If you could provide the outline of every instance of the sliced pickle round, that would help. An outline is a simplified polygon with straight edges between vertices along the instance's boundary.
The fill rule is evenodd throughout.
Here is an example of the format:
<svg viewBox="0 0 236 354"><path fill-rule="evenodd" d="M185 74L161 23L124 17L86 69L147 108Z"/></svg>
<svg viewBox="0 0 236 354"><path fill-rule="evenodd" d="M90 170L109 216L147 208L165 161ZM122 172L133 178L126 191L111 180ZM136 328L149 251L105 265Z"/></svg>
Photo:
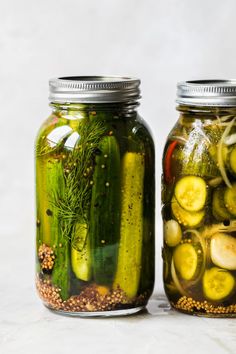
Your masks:
<svg viewBox="0 0 236 354"><path fill-rule="evenodd" d="M190 280L195 276L198 266L198 256L196 251L193 245L188 243L185 243L178 246L177 247L174 252L173 257L175 267L182 279L186 280Z"/></svg>
<svg viewBox="0 0 236 354"><path fill-rule="evenodd" d="M211 239L210 250L212 262L216 265L222 268L224 268L230 270L236 270L236 238L233 237L224 233L216 233Z"/></svg>
<svg viewBox="0 0 236 354"><path fill-rule="evenodd" d="M231 188L229 187L227 187L224 195L224 199L225 205L229 212L234 216L236 216L236 183L233 183Z"/></svg>
<svg viewBox="0 0 236 354"><path fill-rule="evenodd" d="M212 202L213 214L216 219L220 221L227 220L231 219L232 217L225 205L224 200L225 187L219 187L214 191L213 196Z"/></svg>
<svg viewBox="0 0 236 354"><path fill-rule="evenodd" d="M235 280L232 274L228 271L217 267L213 267L213 268L206 270L203 276L203 291L206 298L213 301L220 301L226 299L232 292L235 286Z"/></svg>
<svg viewBox="0 0 236 354"><path fill-rule="evenodd" d="M185 226L192 227L198 226L200 224L204 217L204 211L202 210L198 212L189 212L182 208L177 201L176 198L173 197L171 202L172 212L174 217L176 218L179 223Z"/></svg>
<svg viewBox="0 0 236 354"><path fill-rule="evenodd" d="M181 207L190 212L196 212L201 210L204 206L206 201L207 193L207 187L206 183L201 177L193 176L185 176L178 181L175 187L175 196L177 200Z"/></svg>

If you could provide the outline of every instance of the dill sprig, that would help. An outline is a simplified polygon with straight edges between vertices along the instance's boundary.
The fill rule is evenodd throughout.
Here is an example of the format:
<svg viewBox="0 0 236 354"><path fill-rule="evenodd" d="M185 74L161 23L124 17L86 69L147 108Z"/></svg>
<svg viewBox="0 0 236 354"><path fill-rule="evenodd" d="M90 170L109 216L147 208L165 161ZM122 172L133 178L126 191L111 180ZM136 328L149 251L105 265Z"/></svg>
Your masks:
<svg viewBox="0 0 236 354"><path fill-rule="evenodd" d="M82 228L88 227L89 205L90 207L92 180L94 165L94 158L98 150L99 143L101 138L105 132L105 128L101 121L87 118L82 120L79 126L79 137L78 142L74 149L69 152L64 167L64 184L63 191L56 192L52 191L53 204L57 211L60 222L62 228L63 236L72 243L76 249L80 239L80 234L84 234ZM80 224L81 231L80 233L79 226Z"/></svg>
<svg viewBox="0 0 236 354"><path fill-rule="evenodd" d="M38 157L42 157L44 155L48 155L46 154L50 153L56 149L51 147L50 147L47 142L44 135L44 137L40 137L36 144L35 149L35 155L38 159Z"/></svg>

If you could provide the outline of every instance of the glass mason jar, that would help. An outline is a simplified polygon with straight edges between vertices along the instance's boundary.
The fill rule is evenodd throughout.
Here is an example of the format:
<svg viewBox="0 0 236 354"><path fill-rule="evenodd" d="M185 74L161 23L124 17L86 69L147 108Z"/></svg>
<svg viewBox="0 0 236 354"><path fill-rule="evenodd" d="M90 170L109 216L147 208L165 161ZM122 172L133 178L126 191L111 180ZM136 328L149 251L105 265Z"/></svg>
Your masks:
<svg viewBox="0 0 236 354"><path fill-rule="evenodd" d="M236 81L220 81L201 81L183 82L178 85L177 109L179 113L179 119L169 135L165 146L163 159L162 210L164 225L164 245L163 250L164 270L163 274L165 291L171 305L176 309L191 314L215 317L236 317L236 311Z"/></svg>
<svg viewBox="0 0 236 354"><path fill-rule="evenodd" d="M37 137L36 144L37 238L36 244L37 266L36 284L39 295L47 308L67 314L86 316L97 315L103 316L132 314L140 310L146 305L153 289L154 280L154 144L148 128L137 112L137 102L140 97L139 80L119 77L65 77L50 80L50 102L52 113L42 126Z"/></svg>

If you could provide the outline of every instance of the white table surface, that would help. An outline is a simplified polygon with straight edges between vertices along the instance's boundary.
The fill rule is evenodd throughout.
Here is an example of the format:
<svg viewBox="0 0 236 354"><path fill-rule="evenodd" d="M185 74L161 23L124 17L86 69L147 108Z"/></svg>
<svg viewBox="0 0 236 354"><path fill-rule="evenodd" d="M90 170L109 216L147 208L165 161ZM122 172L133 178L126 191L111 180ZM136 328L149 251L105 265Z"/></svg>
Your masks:
<svg viewBox="0 0 236 354"><path fill-rule="evenodd" d="M16 283L15 293L8 293L1 290L0 331L0 354L39 354L98 353L128 354L132 353L143 354L167 354L171 353L178 354L198 354L207 353L221 354L236 353L236 319L210 319L190 316L175 312L167 307L163 295L154 295L148 306L147 312L127 317L86 319L60 316L51 312L42 305L35 295L32 285L19 286L20 278ZM10 282L6 288L10 289Z"/></svg>

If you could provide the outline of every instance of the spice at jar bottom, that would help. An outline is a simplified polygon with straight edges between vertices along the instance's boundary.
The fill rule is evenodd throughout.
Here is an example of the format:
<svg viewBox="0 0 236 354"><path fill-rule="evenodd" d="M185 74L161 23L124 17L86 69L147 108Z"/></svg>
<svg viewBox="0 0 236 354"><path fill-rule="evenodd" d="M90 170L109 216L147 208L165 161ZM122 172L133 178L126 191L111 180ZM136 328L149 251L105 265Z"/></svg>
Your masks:
<svg viewBox="0 0 236 354"><path fill-rule="evenodd" d="M177 108L180 117L168 137L163 154L162 211L164 226L164 241L163 254L164 270L163 274L165 291L173 308L190 314L225 317L236 317L236 147L236 81L201 81L183 82L178 85Z"/></svg>
<svg viewBox="0 0 236 354"><path fill-rule="evenodd" d="M140 96L139 80L130 78L104 77L71 77L50 80L50 104L53 112L41 127L36 140L36 157L37 249L36 284L39 295L45 305L57 311L76 314L88 314L100 312L113 315L113 311L119 310L119 315L136 312L146 305L153 289L154 281L154 208L155 204L154 153L154 145L149 130L137 112L137 102Z"/></svg>

